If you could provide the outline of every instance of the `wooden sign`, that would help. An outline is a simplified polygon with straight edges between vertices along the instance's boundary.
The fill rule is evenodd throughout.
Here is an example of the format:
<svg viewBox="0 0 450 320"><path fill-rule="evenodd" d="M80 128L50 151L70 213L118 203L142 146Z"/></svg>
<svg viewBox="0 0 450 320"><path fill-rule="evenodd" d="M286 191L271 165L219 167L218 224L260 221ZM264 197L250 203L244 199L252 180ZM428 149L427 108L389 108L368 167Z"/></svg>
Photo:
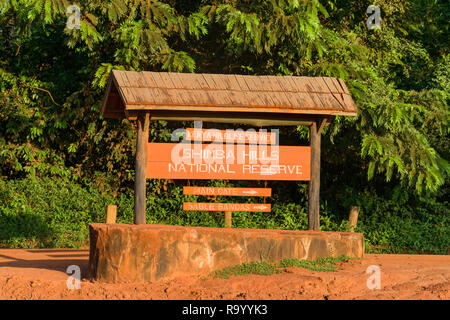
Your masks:
<svg viewBox="0 0 450 320"><path fill-rule="evenodd" d="M275 132L261 131L225 130L211 129L207 129L187 128L186 133L185 140L188 141L219 142L224 143L241 143L260 144L273 145L277 143L277 135Z"/></svg>
<svg viewBox="0 0 450 320"><path fill-rule="evenodd" d="M279 180L306 181L310 180L311 150L309 146L272 146L250 145L209 144L167 143L148 143L147 148L147 160L146 177L161 179L208 179L253 180Z"/></svg>
<svg viewBox="0 0 450 320"><path fill-rule="evenodd" d="M218 196L258 196L271 197L271 188L243 188L221 187L204 187L195 186L191 187L183 187L183 195L195 195Z"/></svg>
<svg viewBox="0 0 450 320"><path fill-rule="evenodd" d="M242 212L271 212L271 204L260 204L238 203L200 203L184 202L183 205L183 210L188 211L219 211Z"/></svg>

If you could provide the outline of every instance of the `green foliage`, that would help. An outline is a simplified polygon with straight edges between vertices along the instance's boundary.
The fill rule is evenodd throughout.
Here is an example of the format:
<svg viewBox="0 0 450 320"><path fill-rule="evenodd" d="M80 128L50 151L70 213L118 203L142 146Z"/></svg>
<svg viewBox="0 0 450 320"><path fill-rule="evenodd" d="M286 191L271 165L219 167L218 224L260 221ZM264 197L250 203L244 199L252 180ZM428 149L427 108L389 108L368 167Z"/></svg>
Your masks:
<svg viewBox="0 0 450 320"><path fill-rule="evenodd" d="M346 220L347 214L346 209L355 204L360 206L360 213L357 227L355 231L363 233L366 241L366 252L373 253L448 254L450 246L450 213L448 201L415 196L407 193L399 186L391 190L385 190L382 196L373 191L360 191L356 189L348 188L337 193L337 206L328 209L332 212L342 212L342 215L329 215L332 221ZM344 223L339 226L333 225L333 230L349 231Z"/></svg>
<svg viewBox="0 0 450 320"><path fill-rule="evenodd" d="M33 248L46 247L70 247L74 248L84 246L88 237L88 223L105 220L105 206L110 200L111 196L103 196L93 188L80 186L64 179L55 180L46 178L44 179L33 179L9 181L0 180L0 246Z"/></svg>

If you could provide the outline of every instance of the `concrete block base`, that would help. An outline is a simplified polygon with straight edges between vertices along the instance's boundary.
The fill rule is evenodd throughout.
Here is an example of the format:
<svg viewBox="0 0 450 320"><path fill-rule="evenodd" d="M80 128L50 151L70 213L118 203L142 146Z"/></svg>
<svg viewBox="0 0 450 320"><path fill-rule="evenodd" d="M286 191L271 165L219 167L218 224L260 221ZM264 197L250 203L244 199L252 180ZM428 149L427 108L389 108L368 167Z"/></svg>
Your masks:
<svg viewBox="0 0 450 320"><path fill-rule="evenodd" d="M274 230L270 229L247 229L192 227L161 225L96 224L90 224L90 248L89 267L90 277L95 280L109 282L150 282L164 278L170 278L189 275L206 275L215 270L245 262L266 260L272 262L277 262L286 258L292 258L313 260L319 257L339 256L344 254L353 257L363 257L364 251L364 239L361 233Z"/></svg>

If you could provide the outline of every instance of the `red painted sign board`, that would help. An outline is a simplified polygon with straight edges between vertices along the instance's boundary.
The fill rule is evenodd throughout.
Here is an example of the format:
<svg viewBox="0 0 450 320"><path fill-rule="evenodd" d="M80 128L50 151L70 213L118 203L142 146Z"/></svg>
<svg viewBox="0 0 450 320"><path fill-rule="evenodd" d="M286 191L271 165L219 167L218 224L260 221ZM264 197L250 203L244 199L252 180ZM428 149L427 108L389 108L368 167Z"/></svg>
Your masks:
<svg viewBox="0 0 450 320"><path fill-rule="evenodd" d="M220 211L243 212L271 212L271 204L260 204L238 203L202 203L184 202L183 205L183 210L188 211Z"/></svg>
<svg viewBox="0 0 450 320"><path fill-rule="evenodd" d="M196 186L188 187L184 186L183 189L183 195L195 195L218 196L258 196L271 197L271 188L244 188L222 187L204 187Z"/></svg>
<svg viewBox="0 0 450 320"><path fill-rule="evenodd" d="M208 179L253 180L279 180L306 181L310 180L310 172L311 150L309 146L282 146L248 145L212 144L166 143L149 143L147 147L147 178L168 179Z"/></svg>

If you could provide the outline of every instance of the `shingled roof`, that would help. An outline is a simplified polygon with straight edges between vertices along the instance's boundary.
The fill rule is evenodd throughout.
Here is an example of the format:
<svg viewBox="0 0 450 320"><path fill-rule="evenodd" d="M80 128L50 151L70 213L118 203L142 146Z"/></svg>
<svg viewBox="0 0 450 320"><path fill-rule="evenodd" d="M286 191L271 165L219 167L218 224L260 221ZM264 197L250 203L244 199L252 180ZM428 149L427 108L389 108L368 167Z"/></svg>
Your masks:
<svg viewBox="0 0 450 320"><path fill-rule="evenodd" d="M329 77L269 76L259 76L224 74L205 74L125 71L113 70L110 76L107 91L102 104L101 111L102 115L107 118L124 118L143 110L174 111L221 112L269 113L299 115L340 115L353 116L357 115L357 109L343 80Z"/></svg>

